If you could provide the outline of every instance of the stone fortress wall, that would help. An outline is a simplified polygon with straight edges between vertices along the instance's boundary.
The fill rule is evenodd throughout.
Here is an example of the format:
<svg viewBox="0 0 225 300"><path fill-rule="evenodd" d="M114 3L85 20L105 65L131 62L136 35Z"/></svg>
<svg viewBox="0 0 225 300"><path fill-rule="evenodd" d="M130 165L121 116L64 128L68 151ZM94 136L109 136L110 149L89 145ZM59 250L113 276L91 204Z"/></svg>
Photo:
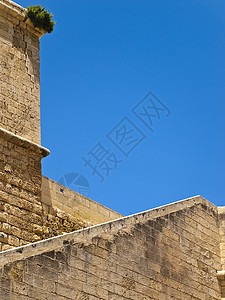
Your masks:
<svg viewBox="0 0 225 300"><path fill-rule="evenodd" d="M70 299L77 300L117 300L121 299L146 300L150 299L159 300L177 299L186 300L208 300L225 299L225 208L215 206L200 196L195 197L141 213L126 217L57 183L42 175L41 160L50 154L49 150L41 146L40 127L40 74L39 39L45 33L33 27L29 20L24 21L25 9L10 0L0 0L0 300L23 300L27 299L54 300Z"/></svg>
<svg viewBox="0 0 225 300"><path fill-rule="evenodd" d="M0 285L2 289L2 299L33 299L60 300L64 299L95 300L99 299L112 300L128 299L139 300L155 299L160 300L176 299L195 300L211 300L222 299L220 282L217 277L217 271L221 271L221 255L220 248L221 236L219 230L220 213L217 207L213 205L200 196L199 196L158 208L63 235L0 253Z"/></svg>
<svg viewBox="0 0 225 300"><path fill-rule="evenodd" d="M94 225L123 217L124 216L104 206L86 197L67 188L56 182L42 175L42 203L49 207L55 207L60 210L67 214L74 216L78 219L84 220Z"/></svg>
<svg viewBox="0 0 225 300"><path fill-rule="evenodd" d="M43 176L41 170L41 159L49 154L49 151L41 146L40 127L40 59L39 55L40 45L39 38L45 33L34 29L32 24L28 20L24 23L25 9L8 0L0 0L0 119L0 251L12 248L85 227L121 217L121 215L85 197L66 188L61 193L59 184Z"/></svg>
<svg viewBox="0 0 225 300"><path fill-rule="evenodd" d="M1 95L0 108L1 112L0 119L0 127L38 144L41 144L40 129L40 58L39 54L40 46L39 38L43 33L36 31L29 22L23 22L25 14L23 8L10 1L0 0L0 34L1 64L0 73Z"/></svg>

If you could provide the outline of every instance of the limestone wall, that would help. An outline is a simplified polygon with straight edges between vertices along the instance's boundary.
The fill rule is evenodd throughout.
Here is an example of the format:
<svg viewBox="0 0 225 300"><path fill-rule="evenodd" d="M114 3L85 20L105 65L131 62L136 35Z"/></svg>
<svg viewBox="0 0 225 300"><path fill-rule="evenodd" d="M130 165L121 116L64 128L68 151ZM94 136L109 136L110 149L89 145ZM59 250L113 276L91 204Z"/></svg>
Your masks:
<svg viewBox="0 0 225 300"><path fill-rule="evenodd" d="M49 154L48 150L26 140L0 128L0 251L15 247L72 231L111 219L121 217L121 215L108 209L85 197L63 187L63 195L61 192L58 184L41 175L41 158ZM63 207L59 207L58 203L61 203ZM47 197L52 195L52 199ZM44 182L42 187L42 178Z"/></svg>
<svg viewBox="0 0 225 300"><path fill-rule="evenodd" d="M124 216L94 201L78 193L73 191L54 181L42 175L42 203L49 207L54 207L60 209L60 210L77 218L89 222L93 225L101 223L123 217Z"/></svg>
<svg viewBox="0 0 225 300"><path fill-rule="evenodd" d="M42 208L40 198L41 200L41 159L48 154L47 150L36 145L30 142L2 129L0 129L0 233L0 250L4 250L14 246L19 246L29 242L38 241L42 236L39 230L39 226L42 225Z"/></svg>
<svg viewBox="0 0 225 300"><path fill-rule="evenodd" d="M224 249L225 217L224 208L218 209L200 196L124 218L119 214L89 199L74 192L43 176L41 172L41 159L49 154L48 150L40 146L40 135L39 38L43 33L36 30L29 21L24 22L24 9L9 0L0 0L0 175L0 252L0 286L0 300L23 300L27 299L54 300L72 299L77 300L95 300L99 299L112 300L126 299L141 300L153 299L158 300L178 299L187 300L208 300L225 299L225 254ZM105 221L109 222L94 226Z"/></svg>
<svg viewBox="0 0 225 300"><path fill-rule="evenodd" d="M221 287L222 299L225 299L225 207L218 207L219 219L219 230L221 237L220 246L221 262L222 270L216 274L219 280Z"/></svg>
<svg viewBox="0 0 225 300"><path fill-rule="evenodd" d="M143 300L151 299L164 300L172 299L195 300L214 300L221 299L220 287L216 275L216 270L221 270L220 255L220 240L217 208L199 196L183 201L103 224L15 249L0 253L0 283L2 300L15 299L23 300L27 299L54 300L70 299L89 300L105 299L118 300L124 299Z"/></svg>
<svg viewBox="0 0 225 300"><path fill-rule="evenodd" d="M49 154L48 150L40 146L40 74L39 39L43 33L34 28L29 19L24 23L25 9L8 0L0 0L0 131L0 251L44 239L120 217L120 215L101 205L63 187L63 193L61 192L58 184L42 176L41 169L41 159Z"/></svg>
<svg viewBox="0 0 225 300"><path fill-rule="evenodd" d="M0 127L26 138L36 143L41 144L40 129L40 63L39 50L40 50L39 37L43 34L33 28L29 21L23 22L25 9L8 0L0 0L0 112Z"/></svg>

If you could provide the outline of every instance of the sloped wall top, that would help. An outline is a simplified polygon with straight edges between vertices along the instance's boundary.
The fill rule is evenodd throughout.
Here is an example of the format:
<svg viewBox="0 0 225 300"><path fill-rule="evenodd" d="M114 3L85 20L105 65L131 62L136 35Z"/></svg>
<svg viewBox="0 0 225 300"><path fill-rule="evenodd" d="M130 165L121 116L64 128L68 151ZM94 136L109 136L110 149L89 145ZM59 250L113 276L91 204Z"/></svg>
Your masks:
<svg viewBox="0 0 225 300"><path fill-rule="evenodd" d="M71 241L78 243L88 243L91 239L99 234L108 236L109 235L117 234L118 231L122 229L126 232L126 227L140 223L144 222L147 220L153 220L159 217L162 217L171 213L191 208L196 206L200 204L212 212L213 215L217 215L218 211L217 207L202 197L200 196L195 196L187 199L163 206L136 214L111 221L94 226L69 233L27 245L10 250L7 250L0 253L0 267L1 267L8 263L27 258L32 256L41 254L48 251L56 250L60 248Z"/></svg>

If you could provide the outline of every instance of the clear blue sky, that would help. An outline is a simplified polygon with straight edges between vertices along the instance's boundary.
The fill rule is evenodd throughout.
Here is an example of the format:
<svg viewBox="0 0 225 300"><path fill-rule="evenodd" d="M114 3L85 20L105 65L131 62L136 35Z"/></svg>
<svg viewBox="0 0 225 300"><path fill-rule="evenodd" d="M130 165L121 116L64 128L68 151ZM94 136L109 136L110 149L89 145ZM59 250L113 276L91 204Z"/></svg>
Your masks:
<svg viewBox="0 0 225 300"><path fill-rule="evenodd" d="M43 174L56 181L68 173L82 174L90 184L90 198L126 215L152 208L199 194L217 205L225 205L225 122L224 118L225 114L225 4L224 0L211 1L207 0L120 0L106 1L100 0L30 1L16 0L22 6L40 4L50 9L57 23L54 32L41 38L41 101L42 145L50 149L51 155L43 160ZM85 167L82 157L91 163L95 173L89 165ZM158 98L148 97L140 102L150 91ZM152 130L142 120L153 122ZM153 104L162 109L158 111L151 108ZM140 114L144 106L149 114ZM101 171L105 180L100 183L100 175ZM103 148L96 149L102 145L109 151L104 153ZM139 104L135 115L132 109ZM111 165L112 170L107 169L107 163ZM120 161L116 165L115 158ZM128 132L122 135L124 129Z"/></svg>

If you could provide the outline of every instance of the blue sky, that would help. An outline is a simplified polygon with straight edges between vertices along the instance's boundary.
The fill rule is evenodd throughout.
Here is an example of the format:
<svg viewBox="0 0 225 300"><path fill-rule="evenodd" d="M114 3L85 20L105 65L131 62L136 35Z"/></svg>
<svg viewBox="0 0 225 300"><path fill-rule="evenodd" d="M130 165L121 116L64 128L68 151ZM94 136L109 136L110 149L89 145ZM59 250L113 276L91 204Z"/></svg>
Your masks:
<svg viewBox="0 0 225 300"><path fill-rule="evenodd" d="M78 173L83 186L90 185L90 198L125 215L152 208L199 194L215 204L220 206L224 205L225 143L224 101L225 91L224 79L225 75L225 2L221 0L150 0L146 1L134 0L120 0L106 1L100 0L30 1L16 0L22 6L40 4L45 6L53 12L56 23L54 32L41 38L41 105L42 145L50 149L51 155L43 160L43 175L57 181L71 172L75 179ZM131 110L137 105L142 109L149 100L147 107L148 115L138 115L152 122L151 129ZM84 160L93 166L84 166ZM153 103L160 111L153 110ZM74 188L67 179L66 184Z"/></svg>

